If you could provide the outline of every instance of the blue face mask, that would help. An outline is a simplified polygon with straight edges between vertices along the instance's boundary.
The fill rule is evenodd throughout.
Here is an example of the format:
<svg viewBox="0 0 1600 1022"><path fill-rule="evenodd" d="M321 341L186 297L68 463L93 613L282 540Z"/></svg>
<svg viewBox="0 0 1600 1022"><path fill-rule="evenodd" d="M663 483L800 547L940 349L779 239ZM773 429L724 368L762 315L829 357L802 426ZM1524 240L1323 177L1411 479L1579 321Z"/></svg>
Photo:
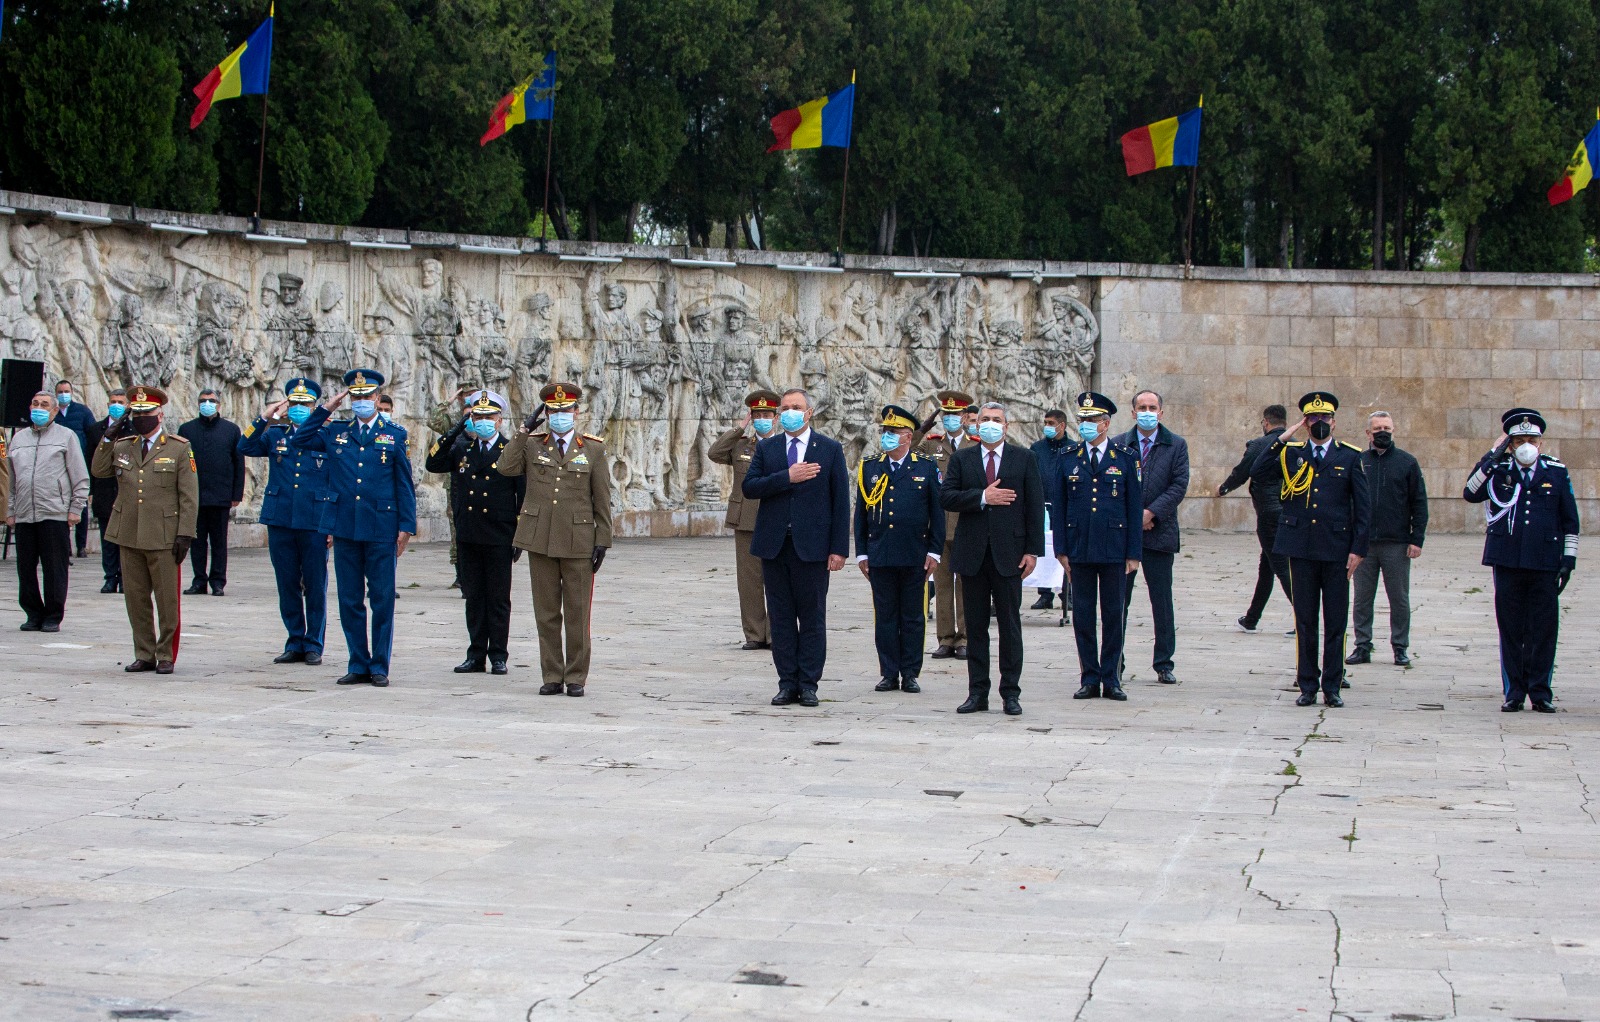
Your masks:
<svg viewBox="0 0 1600 1022"><path fill-rule="evenodd" d="M1058 431L1056 427L1051 425L1047 425L1043 427L1043 435L1046 440L1053 440L1058 436Z"/></svg>
<svg viewBox="0 0 1600 1022"><path fill-rule="evenodd" d="M898 434L891 432L886 432L880 435L880 446L883 451L887 453L891 453L898 449L900 445L900 438Z"/></svg>
<svg viewBox="0 0 1600 1022"><path fill-rule="evenodd" d="M1078 431L1081 438L1086 442L1092 443L1097 439L1099 432L1098 424L1088 421L1081 421L1078 426Z"/></svg>
<svg viewBox="0 0 1600 1022"><path fill-rule="evenodd" d="M479 437L483 439L488 439L494 437L498 432L496 423L491 419L474 419L471 427L474 433Z"/></svg>
<svg viewBox="0 0 1600 1022"><path fill-rule="evenodd" d="M121 418L126 413L126 406L123 404L111 404L108 408L108 417L114 421Z"/></svg>
<svg viewBox="0 0 1600 1022"><path fill-rule="evenodd" d="M69 391L68 393L59 393L55 396L59 406L66 407L70 405L72 400L72 396Z"/></svg>
<svg viewBox="0 0 1600 1022"><path fill-rule="evenodd" d="M942 427L947 435L953 435L957 433L961 430L961 417L958 415L944 415L941 420Z"/></svg>
<svg viewBox="0 0 1600 1022"><path fill-rule="evenodd" d="M1158 413L1149 411L1142 411L1137 413L1136 420L1139 428L1147 432L1153 431L1158 426Z"/></svg>
<svg viewBox="0 0 1600 1022"><path fill-rule="evenodd" d="M1004 435L1005 430L1001 424L993 422L982 422L976 428L979 439L986 444L993 444L999 442Z"/></svg>
<svg viewBox="0 0 1600 1022"><path fill-rule="evenodd" d="M965 425L965 434L970 437L978 435L978 425L975 423Z"/></svg>
<svg viewBox="0 0 1600 1022"><path fill-rule="evenodd" d="M752 420L752 427L758 435L765 437L772 431L774 421L770 418L757 418Z"/></svg>
<svg viewBox="0 0 1600 1022"><path fill-rule="evenodd" d="M198 406L200 415L204 417L211 417L216 415L218 411L218 406L216 402L212 401L201 401Z"/></svg>
<svg viewBox="0 0 1600 1022"><path fill-rule="evenodd" d="M53 413L47 410L34 408L30 410L30 419L33 425L37 427L43 427L49 424L53 419Z"/></svg>
<svg viewBox="0 0 1600 1022"><path fill-rule="evenodd" d="M351 407L357 418L364 420L369 419L375 414L376 408L375 401L368 399L359 399L352 401Z"/></svg>
<svg viewBox="0 0 1600 1022"><path fill-rule="evenodd" d="M556 412L549 415L549 424L552 431L558 434L564 434L573 430L575 425L575 414L570 412Z"/></svg>
<svg viewBox="0 0 1600 1022"><path fill-rule="evenodd" d="M311 416L311 408L303 404L294 404L289 407L286 413L289 420L297 426L304 423Z"/></svg>
<svg viewBox="0 0 1600 1022"><path fill-rule="evenodd" d="M793 433L802 430L805 424L805 413L795 409L786 409L780 413L779 418L780 424L785 431Z"/></svg>

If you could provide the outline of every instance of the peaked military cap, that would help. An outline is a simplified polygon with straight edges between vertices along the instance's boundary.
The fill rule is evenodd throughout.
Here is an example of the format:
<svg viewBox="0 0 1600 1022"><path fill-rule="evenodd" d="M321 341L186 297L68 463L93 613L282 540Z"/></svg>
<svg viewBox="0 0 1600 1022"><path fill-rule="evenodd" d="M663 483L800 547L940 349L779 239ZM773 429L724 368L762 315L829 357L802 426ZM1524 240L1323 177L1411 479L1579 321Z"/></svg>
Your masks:
<svg viewBox="0 0 1600 1022"><path fill-rule="evenodd" d="M1541 413L1529 408L1514 408L1502 413L1501 420L1503 429L1508 436L1542 436L1548 426Z"/></svg>
<svg viewBox="0 0 1600 1022"><path fill-rule="evenodd" d="M1313 391L1303 396L1298 403L1302 415L1325 414L1333 414L1337 410L1339 403L1337 397L1326 391Z"/></svg>
<svg viewBox="0 0 1600 1022"><path fill-rule="evenodd" d="M914 413L898 405L890 404L884 406L881 412L880 425L885 427L898 429L903 428L916 430L917 424Z"/></svg>
<svg viewBox="0 0 1600 1022"><path fill-rule="evenodd" d="M1113 401L1104 395L1093 391L1087 391L1079 394L1074 409L1079 419L1093 418L1102 415L1110 416L1116 414L1117 406Z"/></svg>
<svg viewBox="0 0 1600 1022"><path fill-rule="evenodd" d="M376 371L368 368L357 368L346 372L343 377L343 382L352 396L365 396L376 392L385 381L384 376Z"/></svg>
<svg viewBox="0 0 1600 1022"><path fill-rule="evenodd" d="M577 404L581 391L575 384L558 382L549 384L540 391L540 397L547 409L552 411L574 406Z"/></svg>
<svg viewBox="0 0 1600 1022"><path fill-rule="evenodd" d="M289 380L285 383L283 388L288 401L295 403L314 403L323 396L320 385L314 380L304 377L297 377Z"/></svg>

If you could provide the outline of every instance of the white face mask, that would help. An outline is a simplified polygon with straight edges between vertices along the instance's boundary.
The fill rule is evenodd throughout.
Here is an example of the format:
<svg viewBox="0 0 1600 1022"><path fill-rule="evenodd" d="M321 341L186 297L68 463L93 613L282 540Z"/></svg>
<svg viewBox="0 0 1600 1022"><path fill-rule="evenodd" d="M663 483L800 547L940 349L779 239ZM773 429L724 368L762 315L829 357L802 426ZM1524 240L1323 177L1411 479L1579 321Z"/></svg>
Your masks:
<svg viewBox="0 0 1600 1022"><path fill-rule="evenodd" d="M1539 450L1534 444L1524 442L1516 446L1513 453L1517 462L1524 467L1531 467L1538 460Z"/></svg>

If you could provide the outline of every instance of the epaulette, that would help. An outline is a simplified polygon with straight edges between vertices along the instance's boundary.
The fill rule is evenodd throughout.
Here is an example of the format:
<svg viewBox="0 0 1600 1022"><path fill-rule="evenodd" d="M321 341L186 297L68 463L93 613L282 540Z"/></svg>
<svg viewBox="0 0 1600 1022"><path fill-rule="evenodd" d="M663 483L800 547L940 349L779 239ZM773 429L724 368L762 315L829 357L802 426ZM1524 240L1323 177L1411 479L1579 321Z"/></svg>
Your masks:
<svg viewBox="0 0 1600 1022"><path fill-rule="evenodd" d="M1339 445L1354 451L1358 453L1362 453L1363 449L1347 442L1341 441L1336 441Z"/></svg>
<svg viewBox="0 0 1600 1022"><path fill-rule="evenodd" d="M1539 461L1550 466L1566 468L1565 464L1552 456L1540 455Z"/></svg>
<svg viewBox="0 0 1600 1022"><path fill-rule="evenodd" d="M1297 447L1303 447L1307 445L1307 441L1287 441L1283 444L1286 448Z"/></svg>
<svg viewBox="0 0 1600 1022"><path fill-rule="evenodd" d="M585 439L599 443L605 443L605 439L606 438L585 433L580 435Z"/></svg>
<svg viewBox="0 0 1600 1022"><path fill-rule="evenodd" d="M548 431L532 434L533 438L547 443L549 442L550 434Z"/></svg>
<svg viewBox="0 0 1600 1022"><path fill-rule="evenodd" d="M163 433L164 438L169 438L173 441L187 445L191 442L176 434L169 434Z"/></svg>

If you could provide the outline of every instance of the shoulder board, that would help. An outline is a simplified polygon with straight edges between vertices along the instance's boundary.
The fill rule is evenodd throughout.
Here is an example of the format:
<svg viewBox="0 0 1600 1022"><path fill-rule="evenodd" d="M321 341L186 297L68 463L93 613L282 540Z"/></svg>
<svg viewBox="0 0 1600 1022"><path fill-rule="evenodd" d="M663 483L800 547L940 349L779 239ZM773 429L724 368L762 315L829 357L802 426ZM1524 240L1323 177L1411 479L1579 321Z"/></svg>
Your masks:
<svg viewBox="0 0 1600 1022"><path fill-rule="evenodd" d="M541 441L548 442L550 434L549 435L548 431L532 434L533 438Z"/></svg>
<svg viewBox="0 0 1600 1022"><path fill-rule="evenodd" d="M164 437L170 436L170 438L173 442L187 445L191 442L183 437L173 434L174 435L163 434Z"/></svg>
<svg viewBox="0 0 1600 1022"><path fill-rule="evenodd" d="M1359 453L1363 453L1363 449L1347 442L1341 441L1337 441L1338 445Z"/></svg>
<svg viewBox="0 0 1600 1022"><path fill-rule="evenodd" d="M606 438L585 433L581 435L586 439L598 443L604 443Z"/></svg>
<svg viewBox="0 0 1600 1022"><path fill-rule="evenodd" d="M1290 441L1285 443L1285 447L1290 448L1306 447L1307 443L1306 441Z"/></svg>
<svg viewBox="0 0 1600 1022"><path fill-rule="evenodd" d="M1565 468L1564 463L1553 457L1541 455L1540 460L1541 463L1548 466Z"/></svg>
<svg viewBox="0 0 1600 1022"><path fill-rule="evenodd" d="M912 461L918 460L919 456L916 452L911 452L907 457Z"/></svg>
<svg viewBox="0 0 1600 1022"><path fill-rule="evenodd" d="M929 441L943 440L945 437L943 433L937 432L933 432L924 435L924 442Z"/></svg>

